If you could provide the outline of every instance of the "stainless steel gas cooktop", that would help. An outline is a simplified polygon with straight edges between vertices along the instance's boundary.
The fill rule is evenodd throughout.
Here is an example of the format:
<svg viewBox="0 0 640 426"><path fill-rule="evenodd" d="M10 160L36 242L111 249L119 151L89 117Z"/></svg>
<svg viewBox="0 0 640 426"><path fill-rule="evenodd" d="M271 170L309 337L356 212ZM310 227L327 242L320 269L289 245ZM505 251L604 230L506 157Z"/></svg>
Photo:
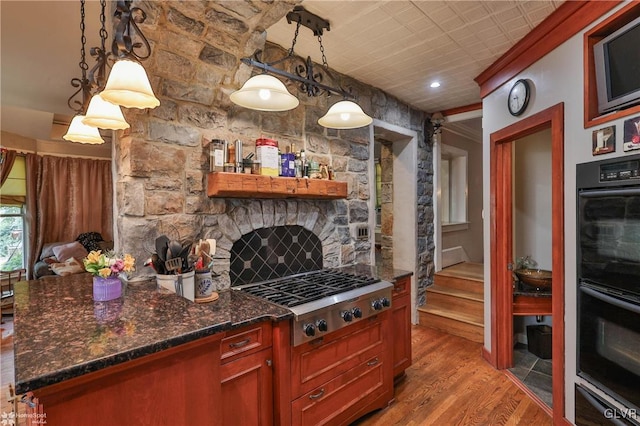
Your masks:
<svg viewBox="0 0 640 426"><path fill-rule="evenodd" d="M354 275L331 269L323 269L261 282L232 287L236 290L241 290L289 309L294 313L293 336L293 344L297 345L319 337L390 308L392 284L366 275Z"/></svg>

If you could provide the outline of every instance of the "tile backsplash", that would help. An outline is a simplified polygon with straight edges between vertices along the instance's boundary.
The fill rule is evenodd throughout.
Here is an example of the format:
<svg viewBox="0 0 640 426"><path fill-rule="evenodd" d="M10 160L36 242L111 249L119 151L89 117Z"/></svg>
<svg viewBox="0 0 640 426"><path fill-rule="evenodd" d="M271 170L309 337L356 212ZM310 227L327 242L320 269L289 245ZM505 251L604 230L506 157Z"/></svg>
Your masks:
<svg viewBox="0 0 640 426"><path fill-rule="evenodd" d="M232 286L262 281L314 270L323 269L323 260L322 243L314 233L299 226L281 226L256 229L244 235L232 245L230 263L230 280Z"/></svg>

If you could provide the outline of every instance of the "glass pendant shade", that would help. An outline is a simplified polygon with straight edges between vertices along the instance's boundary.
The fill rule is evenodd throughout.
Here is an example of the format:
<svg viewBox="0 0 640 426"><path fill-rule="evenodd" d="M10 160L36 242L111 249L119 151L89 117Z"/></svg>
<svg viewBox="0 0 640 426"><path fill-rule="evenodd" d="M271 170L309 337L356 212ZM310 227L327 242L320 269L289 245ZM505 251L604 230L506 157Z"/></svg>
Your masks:
<svg viewBox="0 0 640 426"><path fill-rule="evenodd" d="M333 105L324 116L319 119L318 122L321 126L328 128L341 129L352 129L366 126L372 123L373 119L364 113L362 109L355 103L351 101L340 101Z"/></svg>
<svg viewBox="0 0 640 426"><path fill-rule="evenodd" d="M101 93L102 98L107 101L128 108L138 108L140 109L157 107L160 103L153 93L147 74L143 66L138 62L128 59L121 59L116 61L111 71L104 89Z"/></svg>
<svg viewBox="0 0 640 426"><path fill-rule="evenodd" d="M124 118L120 106L106 101L102 98L100 94L96 94L91 99L85 116L81 123L89 126L112 130L125 129L131 127Z"/></svg>
<svg viewBox="0 0 640 426"><path fill-rule="evenodd" d="M82 121L85 117L77 114L72 120L67 132L62 138L68 141L89 144L101 144L105 142L100 135L98 128L85 125Z"/></svg>
<svg viewBox="0 0 640 426"><path fill-rule="evenodd" d="M299 105L299 100L294 96L290 94L283 83L278 79L272 76L264 74L260 74L253 77L245 82L242 88L232 93L230 96L231 101L240 106L255 110L264 111L285 111L293 109Z"/></svg>

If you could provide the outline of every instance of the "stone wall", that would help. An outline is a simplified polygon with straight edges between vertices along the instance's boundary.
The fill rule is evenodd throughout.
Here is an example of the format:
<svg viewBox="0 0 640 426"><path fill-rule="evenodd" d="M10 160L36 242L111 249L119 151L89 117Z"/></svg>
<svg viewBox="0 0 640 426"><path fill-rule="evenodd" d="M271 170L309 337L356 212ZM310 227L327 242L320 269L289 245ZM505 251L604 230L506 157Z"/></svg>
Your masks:
<svg viewBox="0 0 640 426"><path fill-rule="evenodd" d="M244 233L256 228L284 222L299 224L322 235L326 266L335 266L359 262L368 263L372 241L355 240L351 232L355 224L368 223L370 194L369 169L370 128L337 131L320 127L316 122L337 99L324 96L311 98L299 93L294 85L287 86L302 102L295 110L278 113L266 113L240 108L230 102L229 94L240 87L252 74L252 69L240 62L240 58L252 55L256 49L264 49L267 57L281 57L285 52L281 47L266 44L266 28L285 16L297 2L230 1L148 2L133 2L147 12L147 21L140 26L152 45L152 55L144 64L161 105L153 110L123 110L132 128L120 135L116 146L117 214L118 244L122 249L145 256L148 237L157 224L174 224L182 239L217 238L219 243L215 269L221 276L220 287L228 286L229 249L234 240ZM331 201L211 199L206 196L206 175L208 171L208 144L211 139L243 140L245 155L254 150L254 140L262 136L278 140L281 148L295 143L297 149L305 148L308 158L332 164L338 180L348 182L348 200ZM423 137L425 115L381 91L339 74L334 74L339 80L334 84L353 88L364 111L378 119L416 131L420 134L419 208L431 210L431 163L430 150ZM432 262L428 241L432 241L433 229L424 223L433 213L420 214L423 221L418 230L421 261ZM420 287L426 285L427 274L417 271L421 280ZM300 37L313 37L309 30L302 27ZM154 273L140 266L138 273Z"/></svg>

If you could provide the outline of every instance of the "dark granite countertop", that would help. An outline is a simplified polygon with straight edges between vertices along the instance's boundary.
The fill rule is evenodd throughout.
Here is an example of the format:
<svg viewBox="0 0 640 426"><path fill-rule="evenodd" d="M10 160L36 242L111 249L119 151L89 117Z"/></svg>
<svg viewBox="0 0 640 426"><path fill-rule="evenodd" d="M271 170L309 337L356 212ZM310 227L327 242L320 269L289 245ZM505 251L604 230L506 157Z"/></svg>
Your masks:
<svg viewBox="0 0 640 426"><path fill-rule="evenodd" d="M516 296L544 297L552 297L551 288L538 288L530 286L518 280L515 280L514 283L513 295Z"/></svg>
<svg viewBox="0 0 640 426"><path fill-rule="evenodd" d="M393 267L381 263L373 266L358 264L336 268L347 273L376 277L385 281L394 282L398 279L413 275L413 272L393 268Z"/></svg>
<svg viewBox="0 0 640 426"><path fill-rule="evenodd" d="M228 290L219 292L220 296L217 301L206 304L197 304L164 290L157 290L155 280L126 283L122 298L106 302L94 302L92 296L92 276L86 273L65 277L51 277L19 283L15 288L14 333L16 393L20 394L150 354L213 334L264 320L284 320L293 316L290 311L244 293Z"/></svg>

